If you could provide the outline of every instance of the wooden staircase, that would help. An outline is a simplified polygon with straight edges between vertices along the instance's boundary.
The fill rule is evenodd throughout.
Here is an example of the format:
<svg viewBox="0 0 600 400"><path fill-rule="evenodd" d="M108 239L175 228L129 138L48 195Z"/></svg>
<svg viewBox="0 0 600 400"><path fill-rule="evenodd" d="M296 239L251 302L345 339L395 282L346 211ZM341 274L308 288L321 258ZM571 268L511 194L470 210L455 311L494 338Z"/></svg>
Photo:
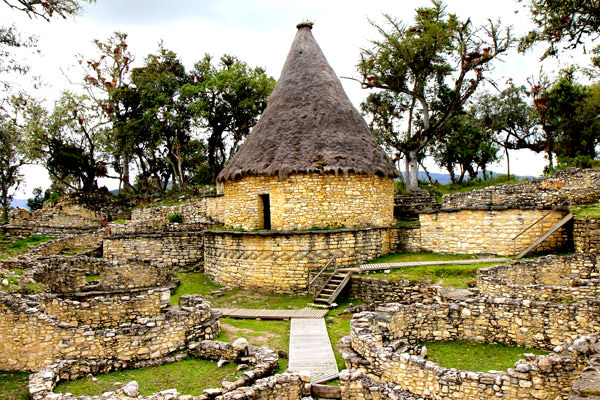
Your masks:
<svg viewBox="0 0 600 400"><path fill-rule="evenodd" d="M539 238L528 246L527 248L522 251L515 257L515 261L523 257L536 247L551 235L554 233L574 217L573 213L570 212L553 226ZM515 237L515 239L520 235L520 234Z"/></svg>
<svg viewBox="0 0 600 400"><path fill-rule="evenodd" d="M313 302L318 303L332 304L339 295L350 280L351 276L351 271L343 271L335 270L322 288L316 292Z"/></svg>

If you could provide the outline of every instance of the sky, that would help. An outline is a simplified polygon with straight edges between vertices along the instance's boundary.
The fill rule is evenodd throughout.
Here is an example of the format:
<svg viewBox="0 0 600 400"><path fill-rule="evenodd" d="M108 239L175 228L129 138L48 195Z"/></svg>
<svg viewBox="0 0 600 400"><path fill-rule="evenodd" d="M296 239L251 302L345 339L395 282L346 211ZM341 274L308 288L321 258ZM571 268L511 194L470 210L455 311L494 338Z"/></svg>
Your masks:
<svg viewBox="0 0 600 400"><path fill-rule="evenodd" d="M86 4L82 14L65 20L54 19L49 23L39 19L30 19L25 14L13 11L0 2L0 25L14 24L22 34L38 35L41 54L28 56L27 61L31 66L31 75L39 75L47 84L35 93L52 101L65 89L77 91L82 71L76 62L78 54L89 57L95 56L93 39L105 40L115 31L127 32L129 48L135 56L134 66L142 66L145 55L155 52L161 39L166 48L174 51L189 70L207 53L217 58L224 54L233 54L250 65L264 67L269 75L278 78L296 31L296 24L305 20L314 21L313 34L337 75L341 77L357 77L356 67L361 48L369 47L369 41L377 38L377 33L369 21L382 23L384 12L410 24L416 7L431 5L429 0L305 0L301 1L279 0L98 0L92 4ZM514 0L446 0L447 11L456 14L462 19L470 18L475 26L483 24L490 18L511 26L516 35L522 35L532 28L527 10ZM539 72L542 47L538 47L523 56L513 49L496 62L492 77L502 85L510 77L518 84L524 84L529 76L536 76ZM542 155L525 150L511 153L511 173L536 176L541 174L545 163ZM39 166L24 169L25 182L15 197L28 198L35 187L47 188L50 182L44 169ZM569 63L581 63L588 59L577 52L561 55L560 62L554 59L544 62L544 70L551 74ZM357 109L368 94L357 82L341 78L344 88ZM28 89L29 79L18 80L16 88ZM502 162L489 169L505 173L506 165ZM425 164L431 172L441 172L430 161ZM118 184L114 181L102 182L112 189Z"/></svg>

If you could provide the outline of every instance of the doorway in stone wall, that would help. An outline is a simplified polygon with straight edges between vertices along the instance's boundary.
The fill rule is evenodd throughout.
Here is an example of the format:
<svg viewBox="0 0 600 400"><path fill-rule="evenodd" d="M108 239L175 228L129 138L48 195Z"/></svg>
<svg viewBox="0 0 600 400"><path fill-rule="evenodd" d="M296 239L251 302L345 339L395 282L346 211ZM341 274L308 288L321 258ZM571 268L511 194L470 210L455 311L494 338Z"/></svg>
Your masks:
<svg viewBox="0 0 600 400"><path fill-rule="evenodd" d="M262 228L268 230L272 229L271 228L271 221L270 202L270 198L269 194L260 194L262 209Z"/></svg>

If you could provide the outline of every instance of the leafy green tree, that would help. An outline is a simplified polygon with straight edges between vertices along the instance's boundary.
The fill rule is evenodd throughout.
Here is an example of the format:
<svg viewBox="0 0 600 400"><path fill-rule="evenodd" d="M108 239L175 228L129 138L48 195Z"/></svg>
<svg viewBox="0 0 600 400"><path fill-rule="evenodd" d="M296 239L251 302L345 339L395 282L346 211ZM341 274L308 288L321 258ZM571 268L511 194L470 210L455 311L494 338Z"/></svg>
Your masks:
<svg viewBox="0 0 600 400"><path fill-rule="evenodd" d="M221 57L220 62L215 66L212 62L212 58L207 54L203 59L196 63L191 77L193 81L182 89L182 93L190 100L190 110L194 115L199 126L205 129L208 133L207 147L210 176L213 181L231 156L235 153L243 140L249 133L267 104L267 100L275 85L275 79L267 76L264 69L259 67L252 67L232 56L228 55Z"/></svg>
<svg viewBox="0 0 600 400"><path fill-rule="evenodd" d="M558 55L558 46L563 42L566 48L574 48L585 43L584 39L590 37L595 40L600 35L600 3L595 0L518 0L529 4L532 20L537 27L520 40L519 51L525 51L535 43L541 41L548 42L549 46L542 57Z"/></svg>
<svg viewBox="0 0 600 400"><path fill-rule="evenodd" d="M168 164L170 170L165 179L160 179L164 190L170 175L181 189L186 186L183 166L185 159L184 151L191 137L192 114L188 107L189 101L188 96L182 96L180 90L190 79L183 65L174 52L167 50L160 44L157 54L148 55L145 61L145 66L132 70L132 80L139 94L141 113L141 121L143 128L138 133L145 136L140 142L147 144L155 161L162 160ZM158 179L161 175L158 170L154 170L155 175Z"/></svg>
<svg viewBox="0 0 600 400"><path fill-rule="evenodd" d="M472 108L477 124L484 130L490 133L495 143L503 148L507 164L507 176L510 180L510 157L509 150L524 147L533 140L538 140L537 120L534 109L528 100L529 93L525 86L515 86L513 82L509 81L507 88L496 94L484 93L477 98Z"/></svg>
<svg viewBox="0 0 600 400"><path fill-rule="evenodd" d="M0 104L0 205L2 209L1 221L7 221L10 204L15 192L23 180L20 170L23 165L32 162L29 137L31 132L36 130L39 118L43 115L43 110L36 101L24 94L20 94L12 97Z"/></svg>
<svg viewBox="0 0 600 400"><path fill-rule="evenodd" d="M430 146L430 151L438 165L445 168L449 173L453 183L462 183L467 172L470 179L475 178L480 170L486 178L486 165L497 160L498 147L493 140L493 135L479 126L472 112L467 113L463 112L454 116L443 129L447 131L439 135L440 140L434 140ZM459 169L458 178L454 170Z"/></svg>
<svg viewBox="0 0 600 400"><path fill-rule="evenodd" d="M369 96L363 108L369 116L375 136L404 156L406 164L405 186L409 190L416 190L418 186L418 173L419 155L431 140L442 134L444 126L458 113L484 79L492 61L510 47L513 41L509 29L502 29L498 23L492 23L475 29L469 20L462 22L453 14L447 14L441 1L434 0L431 7L417 9L414 25L408 27L386 14L387 27L373 24L381 36L380 40L372 41L371 49L363 49L358 67L363 88L379 90L373 96ZM435 106L439 102L443 107Z"/></svg>
<svg viewBox="0 0 600 400"><path fill-rule="evenodd" d="M78 191L85 196L92 195L98 188L97 179L108 175L106 156L101 147L106 134L106 122L98 118L100 114L95 102L85 95L76 95L65 91L56 102L52 113L46 116L42 123L43 127L34 134L31 147L36 159L43 162L53 181L74 191Z"/></svg>

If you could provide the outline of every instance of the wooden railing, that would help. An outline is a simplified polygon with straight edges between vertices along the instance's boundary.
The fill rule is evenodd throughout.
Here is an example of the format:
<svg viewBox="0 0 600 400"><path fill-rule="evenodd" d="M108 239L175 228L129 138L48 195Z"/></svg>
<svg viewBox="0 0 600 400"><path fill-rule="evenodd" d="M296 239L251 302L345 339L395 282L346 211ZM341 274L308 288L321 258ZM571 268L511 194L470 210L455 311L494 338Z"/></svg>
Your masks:
<svg viewBox="0 0 600 400"><path fill-rule="evenodd" d="M325 265L318 273L309 283L309 289L313 284L323 272L327 270L331 263L333 262L334 266L334 271L337 271L337 263L336 258L341 254L340 250L334 252L334 254L331 258Z"/></svg>

